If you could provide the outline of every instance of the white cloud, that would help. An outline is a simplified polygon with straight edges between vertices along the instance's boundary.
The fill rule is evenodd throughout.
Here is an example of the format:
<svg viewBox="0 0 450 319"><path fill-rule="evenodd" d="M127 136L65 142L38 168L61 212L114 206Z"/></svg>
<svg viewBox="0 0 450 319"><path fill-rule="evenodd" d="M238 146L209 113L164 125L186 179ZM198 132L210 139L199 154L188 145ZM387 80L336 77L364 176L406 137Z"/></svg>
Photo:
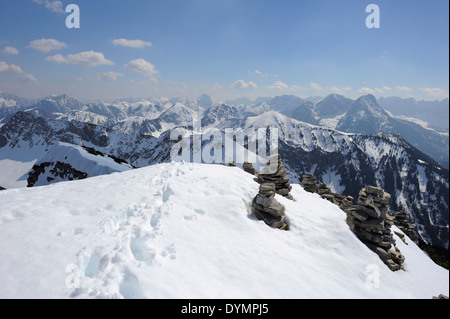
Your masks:
<svg viewBox="0 0 450 319"><path fill-rule="evenodd" d="M317 83L310 83L310 85L313 89L321 91L322 90L323 90L322 86L321 86Z"/></svg>
<svg viewBox="0 0 450 319"><path fill-rule="evenodd" d="M114 65L113 62L105 58L101 52L88 51L84 51L86 52L82 52L75 54L70 54L66 56L59 54L52 56L47 57L46 60L57 63L63 63L68 64L81 65L89 67L93 67L101 65Z"/></svg>
<svg viewBox="0 0 450 319"><path fill-rule="evenodd" d="M122 73L112 72L114 71L110 71L101 74L101 79L109 81L115 81L120 77L124 75Z"/></svg>
<svg viewBox="0 0 450 319"><path fill-rule="evenodd" d="M27 73L25 73L21 76L25 79L32 82L37 82L36 78L31 74Z"/></svg>
<svg viewBox="0 0 450 319"><path fill-rule="evenodd" d="M351 87L336 87L334 86L330 88L331 92L332 92L336 94L344 95L348 92L353 90L352 89Z"/></svg>
<svg viewBox="0 0 450 319"><path fill-rule="evenodd" d="M153 82L158 82L157 77L159 73L156 69L155 71L155 66L149 62L143 59L136 59L131 61L124 66L127 70L139 73L146 77Z"/></svg>
<svg viewBox="0 0 450 319"><path fill-rule="evenodd" d="M376 88L373 90L377 93L385 93L386 91L390 91L393 89L387 86L383 86L382 88Z"/></svg>
<svg viewBox="0 0 450 319"><path fill-rule="evenodd" d="M436 99L442 99L449 98L449 91L441 88L423 88L420 90L424 92L430 97Z"/></svg>
<svg viewBox="0 0 450 319"><path fill-rule="evenodd" d="M234 82L230 85L231 88L238 89L253 89L258 87L255 83L250 81L251 82L246 82L242 80L238 80Z"/></svg>
<svg viewBox="0 0 450 319"><path fill-rule="evenodd" d="M34 82L36 82L36 78L31 74L24 72L22 68L19 66L11 64L10 65L3 61L0 61L0 73L5 73L16 74L20 75L23 79Z"/></svg>
<svg viewBox="0 0 450 319"><path fill-rule="evenodd" d="M64 14L65 12L63 8L62 2L57 0L34 0L32 1L38 4L46 6L44 7L56 13L60 13Z"/></svg>
<svg viewBox="0 0 450 319"><path fill-rule="evenodd" d="M364 87L358 90L358 92L362 94L375 94L375 91L367 87Z"/></svg>
<svg viewBox="0 0 450 319"><path fill-rule="evenodd" d="M44 53L48 53L51 51L58 50L68 47L65 43L58 41L54 39L46 39L42 38L44 39L35 40L30 42L29 47Z"/></svg>
<svg viewBox="0 0 450 319"><path fill-rule="evenodd" d="M262 77L265 77L269 75L266 73L264 73L258 70L255 70L254 73Z"/></svg>
<svg viewBox="0 0 450 319"><path fill-rule="evenodd" d="M289 86L286 84L280 81L277 81L271 85L266 86L267 89L281 90L285 90L289 89Z"/></svg>
<svg viewBox="0 0 450 319"><path fill-rule="evenodd" d="M9 67L9 66L6 62L2 61L0 61L0 72L4 72L8 71Z"/></svg>
<svg viewBox="0 0 450 319"><path fill-rule="evenodd" d="M223 88L223 86L217 83L214 83L211 87L211 91L214 92Z"/></svg>
<svg viewBox="0 0 450 319"><path fill-rule="evenodd" d="M370 93L368 94L372 94L376 93L380 94L384 93L388 91L392 91L392 88L387 86L383 86L382 88L377 88L369 89L374 93Z"/></svg>
<svg viewBox="0 0 450 319"><path fill-rule="evenodd" d="M401 92L411 92L412 90L413 89L405 86L397 86L396 89L397 90Z"/></svg>
<svg viewBox="0 0 450 319"><path fill-rule="evenodd" d="M16 48L8 46L6 46L2 51L2 52L7 54L18 55L19 53L19 52Z"/></svg>
<svg viewBox="0 0 450 319"><path fill-rule="evenodd" d="M392 88L388 86L384 86L380 88L372 88L364 87L358 90L360 93L365 94L381 94L396 90L397 91L405 94L410 92L414 90L413 89L405 86L398 86L394 88ZM410 96L410 94L407 94L407 96Z"/></svg>
<svg viewBox="0 0 450 319"><path fill-rule="evenodd" d="M121 38L123 39L115 39L111 42L116 46L121 46L134 48L138 48L151 47L153 43L140 40L131 40L125 39Z"/></svg>

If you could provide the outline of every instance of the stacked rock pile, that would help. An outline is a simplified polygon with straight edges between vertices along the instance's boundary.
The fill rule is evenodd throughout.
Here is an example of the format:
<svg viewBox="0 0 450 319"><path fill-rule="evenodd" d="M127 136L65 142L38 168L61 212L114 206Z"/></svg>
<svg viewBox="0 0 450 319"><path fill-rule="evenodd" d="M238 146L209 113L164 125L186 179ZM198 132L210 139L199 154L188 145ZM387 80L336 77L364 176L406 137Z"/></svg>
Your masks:
<svg viewBox="0 0 450 319"><path fill-rule="evenodd" d="M353 197L331 192L333 191L324 183L317 184L317 177L310 174L302 175L302 187L307 191L313 193L318 193L322 198L327 200L339 206L343 210L350 208L353 204Z"/></svg>
<svg viewBox="0 0 450 319"><path fill-rule="evenodd" d="M275 184L275 193L283 196L289 199L294 199L290 193L292 187L290 184L289 178L286 177L287 173L283 163L282 163L280 154L275 154L270 156L266 160L266 167L264 167L254 180L260 184L269 183Z"/></svg>
<svg viewBox="0 0 450 319"><path fill-rule="evenodd" d="M357 205L353 205L352 207L345 209L347 216L347 223L356 236L378 255L383 262L393 271L401 269L404 261L404 257L400 252L395 245L395 241L390 229L393 224L393 218L388 215L388 203L390 198L390 194L386 193L383 189L371 186L368 186L360 191Z"/></svg>
<svg viewBox="0 0 450 319"><path fill-rule="evenodd" d="M259 192L253 200L252 205L254 210L253 212L255 216L258 220L262 220L268 225L272 227L286 230L288 229L288 225L286 221L285 207L281 204L275 199L276 183L262 183L259 188Z"/></svg>
<svg viewBox="0 0 450 319"><path fill-rule="evenodd" d="M340 195L344 198L340 198L339 204L338 204L340 208L344 211L347 209L352 207L353 206L353 202L354 198L353 197L348 195L349 196Z"/></svg>
<svg viewBox="0 0 450 319"><path fill-rule="evenodd" d="M242 167L244 171L253 175L257 174L256 173L256 171L252 164L253 163L245 162L244 162L242 166Z"/></svg>
<svg viewBox="0 0 450 319"><path fill-rule="evenodd" d="M317 181L317 177L313 175L309 174L304 174L306 175L302 175L302 180L301 184L303 188L307 191L312 193L316 193L318 189Z"/></svg>
<svg viewBox="0 0 450 319"><path fill-rule="evenodd" d="M405 234L417 245L419 245L419 236L415 228L416 227L411 224L411 219L409 215L405 212L401 211L396 213L394 217L394 224ZM398 235L401 237L400 233Z"/></svg>
<svg viewBox="0 0 450 319"><path fill-rule="evenodd" d="M441 294L438 296L433 296L432 299L439 299L448 300L449 298L448 296Z"/></svg>
<svg viewBox="0 0 450 319"><path fill-rule="evenodd" d="M318 185L317 192L321 197L321 198L325 199L338 206L341 206L342 202L346 199L346 196L337 193L333 193L329 187L324 183L322 183Z"/></svg>

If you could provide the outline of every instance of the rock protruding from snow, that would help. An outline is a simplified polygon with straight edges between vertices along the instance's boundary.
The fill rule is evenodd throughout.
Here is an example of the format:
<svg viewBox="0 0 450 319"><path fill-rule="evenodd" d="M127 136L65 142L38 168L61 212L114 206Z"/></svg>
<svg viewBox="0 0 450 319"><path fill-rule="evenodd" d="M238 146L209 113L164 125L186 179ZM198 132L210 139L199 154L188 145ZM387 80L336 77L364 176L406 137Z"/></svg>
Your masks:
<svg viewBox="0 0 450 319"><path fill-rule="evenodd" d="M417 245L419 245L419 236L414 225L411 224L411 218L406 212L402 211L396 213L394 217L394 224L404 233Z"/></svg>
<svg viewBox="0 0 450 319"><path fill-rule="evenodd" d="M312 193L316 193L318 189L317 178L316 176L309 174L304 174L306 175L302 175L302 180L301 184L304 189L308 192Z"/></svg>
<svg viewBox="0 0 450 319"><path fill-rule="evenodd" d="M289 178L286 178L287 172L279 154L274 154L266 158L266 167L264 167L254 180L260 184L267 183L271 183L275 184L275 193L283 196L289 199L294 199L290 193L292 187L290 184Z"/></svg>
<svg viewBox="0 0 450 319"><path fill-rule="evenodd" d="M440 295L436 297L437 296L433 296L432 300L433 299L441 299L445 300L447 299L448 301L449 297L447 296L442 294L438 294Z"/></svg>
<svg viewBox="0 0 450 319"><path fill-rule="evenodd" d="M288 226L286 220L285 207L276 200L275 197L276 183L262 183L259 188L259 192L253 200L252 206L254 210L254 214L257 219L262 220L268 225L274 228L285 229L287 230Z"/></svg>
<svg viewBox="0 0 450 319"><path fill-rule="evenodd" d="M38 181L41 174L44 175L46 172L46 168L50 168L49 171L49 175L45 179L48 184L56 180L67 180L71 181L84 179L88 177L88 173L80 171L72 167L70 164L58 161L55 162L44 162L39 165L35 164L28 174L27 183L27 187L33 187Z"/></svg>
<svg viewBox="0 0 450 319"><path fill-rule="evenodd" d="M325 199L338 206L344 211L352 206L353 202L353 196L347 196L337 193L332 192L331 188L324 183L317 184L317 177L313 175L309 174L304 174L306 175L302 175L302 186L307 192L320 194L321 198Z"/></svg>
<svg viewBox="0 0 450 319"><path fill-rule="evenodd" d="M254 168L252 163L246 162L244 162L242 166L243 170L250 174L255 175L256 173L256 172L255 168Z"/></svg>
<svg viewBox="0 0 450 319"><path fill-rule="evenodd" d="M360 191L357 205L345 210L347 214L347 223L356 236L378 255L383 262L393 271L403 269L402 265L404 261L404 257L400 252L395 245L395 241L390 229L394 222L392 217L388 215L388 205L390 198L390 194L386 193L383 189L371 186L367 186Z"/></svg>

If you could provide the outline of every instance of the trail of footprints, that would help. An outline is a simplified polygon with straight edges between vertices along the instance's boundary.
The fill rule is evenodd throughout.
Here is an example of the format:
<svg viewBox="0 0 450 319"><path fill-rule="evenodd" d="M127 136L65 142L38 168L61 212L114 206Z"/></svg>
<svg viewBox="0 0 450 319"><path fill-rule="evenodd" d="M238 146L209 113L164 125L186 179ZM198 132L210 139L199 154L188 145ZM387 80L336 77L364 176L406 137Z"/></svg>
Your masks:
<svg viewBox="0 0 450 319"><path fill-rule="evenodd" d="M161 218L163 214L165 205L170 205L169 199L174 193L167 183L153 197L142 201L141 205L131 205L121 215L107 218L99 224L105 236L118 237L112 240L114 247L98 247L93 249L85 248L78 253L77 257L80 268L79 286L72 289L70 297L87 296L97 298L120 298L131 299L144 297L138 278L127 265L131 259L138 268L142 263L154 266L161 265L164 261L176 260L176 248L173 242L166 243L167 239L162 236ZM190 220L206 213L197 209L193 214L184 216L185 220ZM161 185L163 178L171 176L157 176L150 181L151 185ZM155 205L149 206L146 201L155 199L159 202ZM75 235L83 233L83 229L78 228L74 231ZM103 210L111 210L113 207L107 207ZM118 287L114 283L120 283ZM161 249L157 247L166 247Z"/></svg>

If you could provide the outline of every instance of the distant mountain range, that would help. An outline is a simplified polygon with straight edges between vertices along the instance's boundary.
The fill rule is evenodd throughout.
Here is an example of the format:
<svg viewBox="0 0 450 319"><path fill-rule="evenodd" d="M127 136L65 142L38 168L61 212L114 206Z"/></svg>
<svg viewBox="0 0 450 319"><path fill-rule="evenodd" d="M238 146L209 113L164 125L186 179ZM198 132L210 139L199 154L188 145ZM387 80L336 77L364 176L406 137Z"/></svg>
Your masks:
<svg viewBox="0 0 450 319"><path fill-rule="evenodd" d="M418 101L413 98L404 99L397 97L388 97L386 98L382 97L378 99L379 105L396 116L406 116L406 117L419 119L429 123L431 125L448 129L449 127L449 98L438 101Z"/></svg>
<svg viewBox="0 0 450 319"><path fill-rule="evenodd" d="M449 168L449 139L448 132L444 133L431 129L427 129L416 123L391 117L388 113L381 108L373 96L369 95L360 98L353 103L349 111L338 122L336 129L345 132L368 134L374 134L380 132L398 134L411 144L434 159L444 167Z"/></svg>
<svg viewBox="0 0 450 319"><path fill-rule="evenodd" d="M170 140L170 131L177 127L192 129L194 119L200 122L203 130L214 128L223 132L226 128L253 130L270 127L278 127L280 151L292 181L299 183L301 174L312 173L336 191L357 198L359 190L367 185L375 185L383 188L393 196L390 205L393 211L404 210L415 218L415 223L424 241L448 248L448 193L449 189L448 170L448 130L428 127L419 122L397 117L383 109L371 94L353 100L334 94L321 99L306 100L295 96L281 96L273 98L261 98L253 103L232 105L216 102L204 94L196 102L185 99L122 99L113 103L83 104L67 95L51 96L41 100L33 101L2 93L0 103L0 186L7 188L44 185L85 175L89 177L127 169L107 157L82 156L86 153L79 143L139 167L170 161L170 152L176 141ZM35 181L29 185L29 176Z"/></svg>
<svg viewBox="0 0 450 319"><path fill-rule="evenodd" d="M245 114L237 108L221 104L207 110L202 119L205 129L213 127L222 130L231 126L247 130L256 130L260 128L277 127L279 132L279 148L292 182L299 183L302 175L308 172L315 175L337 192L357 197L359 190L366 185L380 186L392 195L390 206L392 211L405 210L415 219L415 224L425 242L448 248L448 194L449 188L448 171L399 136L385 133L369 134L350 134L301 122L274 111L269 111L259 115ZM121 159L139 167L170 161L170 152L176 141L170 140L170 131L158 132L157 137L150 134L127 133L102 126L59 117L51 119L21 111L14 114L7 123L0 128L0 185L7 188L12 187L26 186L30 176L36 176L36 171L42 170L33 185L44 185L79 176L83 173L88 177L112 171L98 169L98 159L110 161L103 167L110 168L117 163L109 158L88 158L83 156L83 150L76 146L82 142L86 146ZM186 118L168 116L175 121L188 120L187 111ZM67 164L75 170L65 175L60 172L67 172ZM180 104L175 109L185 110ZM172 104L163 114L172 109Z"/></svg>

